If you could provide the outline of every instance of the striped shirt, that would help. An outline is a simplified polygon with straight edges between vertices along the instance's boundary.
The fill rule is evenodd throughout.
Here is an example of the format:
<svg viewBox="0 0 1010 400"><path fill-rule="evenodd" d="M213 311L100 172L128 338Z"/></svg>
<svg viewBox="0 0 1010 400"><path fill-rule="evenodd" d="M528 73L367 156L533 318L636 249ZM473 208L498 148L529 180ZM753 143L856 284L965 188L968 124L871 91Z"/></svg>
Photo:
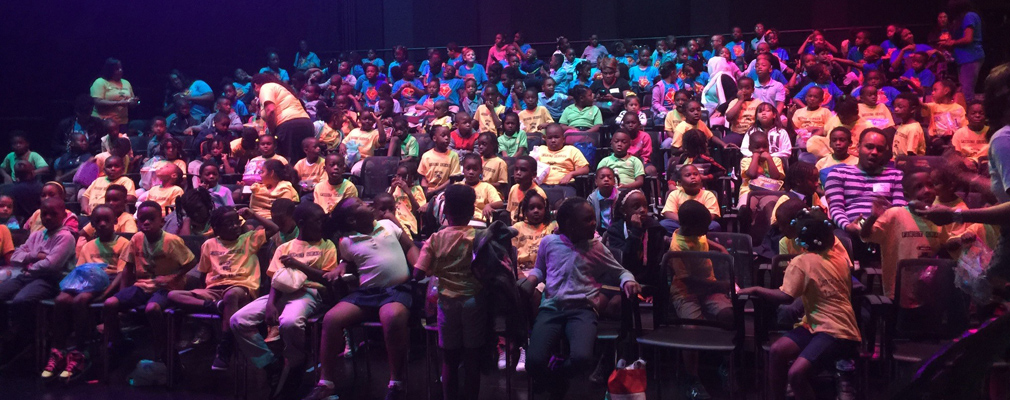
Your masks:
<svg viewBox="0 0 1010 400"><path fill-rule="evenodd" d="M825 190L832 219L841 228L861 217L869 216L874 199L881 195L896 206L906 205L901 181L903 177L902 171L894 168L885 167L882 172L876 175L869 175L857 166L841 165L832 170L826 179Z"/></svg>

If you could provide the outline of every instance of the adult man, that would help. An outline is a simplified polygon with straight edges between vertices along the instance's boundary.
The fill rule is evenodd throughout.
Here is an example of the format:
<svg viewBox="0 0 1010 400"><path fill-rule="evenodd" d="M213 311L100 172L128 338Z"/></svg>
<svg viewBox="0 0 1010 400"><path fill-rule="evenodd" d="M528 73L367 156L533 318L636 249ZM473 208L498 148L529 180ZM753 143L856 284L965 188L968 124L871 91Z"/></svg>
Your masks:
<svg viewBox="0 0 1010 400"><path fill-rule="evenodd" d="M891 157L888 140L883 131L876 128L870 128L863 131L859 143L859 163L853 166L845 165L837 167L830 172L826 180L825 189L832 220L853 238L858 238L860 229L859 224L862 218L869 215L875 198L882 197L895 206L906 205L902 185L903 173L899 170L885 166Z"/></svg>

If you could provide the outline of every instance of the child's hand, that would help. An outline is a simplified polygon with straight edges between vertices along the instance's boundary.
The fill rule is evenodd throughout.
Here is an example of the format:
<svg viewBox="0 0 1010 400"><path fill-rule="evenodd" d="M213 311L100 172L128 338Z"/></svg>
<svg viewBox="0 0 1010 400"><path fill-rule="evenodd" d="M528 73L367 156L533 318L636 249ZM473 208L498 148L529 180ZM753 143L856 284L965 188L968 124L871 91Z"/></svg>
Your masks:
<svg viewBox="0 0 1010 400"><path fill-rule="evenodd" d="M254 218L254 214L248 207L244 207L238 210L237 209L237 214L245 219L249 219Z"/></svg>
<svg viewBox="0 0 1010 400"><path fill-rule="evenodd" d="M565 175L559 180L559 184L564 185L566 185L570 183L573 179L573 175L570 173Z"/></svg>
<svg viewBox="0 0 1010 400"><path fill-rule="evenodd" d="M280 313L275 304L268 301L265 308L265 312L264 316L266 324L274 325L279 322L279 317Z"/></svg>
<svg viewBox="0 0 1010 400"><path fill-rule="evenodd" d="M878 217L891 207L891 202L885 198L881 196L874 198L873 203L871 209L871 215Z"/></svg>
<svg viewBox="0 0 1010 400"><path fill-rule="evenodd" d="M483 216L486 221L491 221L494 211L495 213L495 208L491 207L491 205L487 205L483 208L482 212Z"/></svg>
<svg viewBox="0 0 1010 400"><path fill-rule="evenodd" d="M283 265L288 268L297 269L297 264L296 260L289 255L283 255L279 257L279 260L282 264Z"/></svg>
<svg viewBox="0 0 1010 400"><path fill-rule="evenodd" d="M636 213L632 214L628 221L631 226L635 228L641 229L642 227L642 218L640 214Z"/></svg>
<svg viewBox="0 0 1010 400"><path fill-rule="evenodd" d="M623 286L623 290L625 295L629 298L633 298L641 293L641 286L635 281L627 281Z"/></svg>

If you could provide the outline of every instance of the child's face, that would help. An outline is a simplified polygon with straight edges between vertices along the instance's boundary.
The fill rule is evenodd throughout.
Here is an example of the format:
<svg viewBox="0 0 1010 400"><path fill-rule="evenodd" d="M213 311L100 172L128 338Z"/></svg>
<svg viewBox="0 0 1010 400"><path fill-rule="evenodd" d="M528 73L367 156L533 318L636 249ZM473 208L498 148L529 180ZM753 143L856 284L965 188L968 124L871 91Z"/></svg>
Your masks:
<svg viewBox="0 0 1010 400"><path fill-rule="evenodd" d="M679 110L684 110L685 105L689 99L688 95L685 93L681 92L675 94L675 100L674 98L675 107Z"/></svg>
<svg viewBox="0 0 1010 400"><path fill-rule="evenodd" d="M543 85L543 89L544 93L546 96L550 96L554 94L556 83L553 79L548 79L544 81Z"/></svg>
<svg viewBox="0 0 1010 400"><path fill-rule="evenodd" d="M314 101L318 100L320 96L318 91L315 85L305 85L302 89L301 94L303 99L308 102Z"/></svg>
<svg viewBox="0 0 1010 400"><path fill-rule="evenodd" d="M483 157L487 158L495 155L493 146L490 140L495 140L490 138L486 135L481 135L475 142L475 151Z"/></svg>
<svg viewBox="0 0 1010 400"><path fill-rule="evenodd" d="M629 112L625 116L622 120L622 128L630 133L633 132L638 132L641 128L641 123L639 119L636 114L638 113L633 114Z"/></svg>
<svg viewBox="0 0 1010 400"><path fill-rule="evenodd" d="M315 161L319 155L319 150L317 145L317 141L313 138L310 138L303 141L302 145L303 147L303 151L306 155L306 159Z"/></svg>
<svg viewBox="0 0 1010 400"><path fill-rule="evenodd" d="M138 227L140 231L146 235L154 235L161 231L163 224L163 218L161 210L159 207L149 207L142 207L138 212Z"/></svg>
<svg viewBox="0 0 1010 400"><path fill-rule="evenodd" d="M611 147L615 156L621 158L626 157L630 143L630 137L627 133L621 132L616 132L612 137L611 143Z"/></svg>
<svg viewBox="0 0 1010 400"><path fill-rule="evenodd" d="M734 41L739 41L743 39L742 29L738 27L734 27L732 30L732 36Z"/></svg>
<svg viewBox="0 0 1010 400"><path fill-rule="evenodd" d="M910 179L912 184L905 194L907 198L912 198L928 205L933 204L936 196L936 192L928 173L922 172L916 172Z"/></svg>
<svg viewBox="0 0 1010 400"><path fill-rule="evenodd" d="M278 176L272 171L268 169L264 168L260 171L261 182L266 185L273 185L279 182Z"/></svg>
<svg viewBox="0 0 1010 400"><path fill-rule="evenodd" d="M227 114L232 112L232 103L229 99L225 98L221 99L217 102L217 109L222 112ZM306 87L310 87L307 84ZM318 94L316 97L318 98Z"/></svg>
<svg viewBox="0 0 1010 400"><path fill-rule="evenodd" d="M546 131L544 136L548 149L552 151L557 151L561 149L565 144L564 134L563 129L557 128L555 129L549 129Z"/></svg>
<svg viewBox="0 0 1010 400"><path fill-rule="evenodd" d="M912 69L918 72L922 71L925 65L925 60L922 56L917 54L913 54L910 58L910 64Z"/></svg>
<svg viewBox="0 0 1010 400"><path fill-rule="evenodd" d="M755 61L755 70L759 77L766 77L770 76L771 70L772 68L770 62L766 59L762 58ZM753 83L751 84L752 88L751 90L753 93Z"/></svg>
<svg viewBox="0 0 1010 400"><path fill-rule="evenodd" d="M212 188L218 185L220 175L218 167L208 167L201 169L200 180L206 185Z"/></svg>
<svg viewBox="0 0 1010 400"><path fill-rule="evenodd" d="M477 184L480 180L482 172L482 166L480 162L474 158L469 158L463 163L462 167L465 183L472 186Z"/></svg>
<svg viewBox="0 0 1010 400"><path fill-rule="evenodd" d="M268 64L270 67L275 69L279 67L280 63L278 54L274 53L271 53L268 57Z"/></svg>
<svg viewBox="0 0 1010 400"><path fill-rule="evenodd" d="M602 192L611 193L616 185L616 177L612 170L608 168L598 170L596 174L596 187Z"/></svg>
<svg viewBox="0 0 1010 400"><path fill-rule="evenodd" d="M778 42L779 42L777 34L771 33L765 35L765 40L768 45L773 49L778 47Z"/></svg>
<svg viewBox="0 0 1010 400"><path fill-rule="evenodd" d="M513 177L516 182L521 184L526 185L532 182L533 175L535 171L535 165L530 165L528 161L524 160L517 160L514 166Z"/></svg>
<svg viewBox="0 0 1010 400"><path fill-rule="evenodd" d="M763 42L758 44L757 49L757 53L760 54L768 54L770 51L770 45L767 44L767 42Z"/></svg>
<svg viewBox="0 0 1010 400"><path fill-rule="evenodd" d="M686 105L685 120L690 124L697 124L700 120L702 116L700 103L693 101Z"/></svg>
<svg viewBox="0 0 1010 400"><path fill-rule="evenodd" d="M630 219L632 216L637 215L643 218L648 217L647 198L640 192L633 192L626 197L621 210L625 217Z"/></svg>
<svg viewBox="0 0 1010 400"><path fill-rule="evenodd" d="M884 78L882 74L878 72L871 72L867 74L867 81L865 86L871 86L878 89L883 86Z"/></svg>
<svg viewBox="0 0 1010 400"><path fill-rule="evenodd" d="M768 144L767 139L762 137L752 136L750 143L750 149L752 153L756 155L761 153L768 152Z"/></svg>
<svg viewBox="0 0 1010 400"><path fill-rule="evenodd" d="M152 124L151 130L154 135L160 137L164 135L167 131L167 127L165 121L158 119L160 120L155 120Z"/></svg>
<svg viewBox="0 0 1010 400"><path fill-rule="evenodd" d="M13 212L14 203L12 197L0 197L0 218L5 219L3 220L9 219Z"/></svg>
<svg viewBox="0 0 1010 400"><path fill-rule="evenodd" d="M702 179L701 174L697 167L690 165L683 166L680 171L680 184L688 194L695 194L702 188Z"/></svg>
<svg viewBox="0 0 1010 400"><path fill-rule="evenodd" d="M597 223L594 210L591 205L587 203L583 203L575 208L570 220L566 221L565 226L559 226L560 230L574 243L584 242L592 238L594 234Z"/></svg>
<svg viewBox="0 0 1010 400"><path fill-rule="evenodd" d="M839 130L831 132L829 139L831 149L836 156L848 154L848 150L852 143L851 133L850 135L844 131Z"/></svg>
<svg viewBox="0 0 1010 400"><path fill-rule="evenodd" d="M893 100L894 115L899 118L904 122L911 114L911 106L908 100L900 98ZM861 96L862 98L862 91Z"/></svg>
<svg viewBox="0 0 1010 400"><path fill-rule="evenodd" d="M811 175L806 179L802 179L798 181L796 186L794 189L799 193L809 196L813 195L819 186L819 175Z"/></svg>
<svg viewBox="0 0 1010 400"><path fill-rule="evenodd" d="M432 133L432 139L434 143L435 147L438 151L443 152L448 149L449 141L449 131L443 127L437 127Z"/></svg>
<svg viewBox="0 0 1010 400"><path fill-rule="evenodd" d="M517 115L509 114L502 123L504 132L511 135L519 131L520 123Z"/></svg>
<svg viewBox="0 0 1010 400"><path fill-rule="evenodd" d="M158 169L155 174L158 179L162 181L165 186L174 185L177 183L178 176L175 170L178 168L173 164L166 164Z"/></svg>
<svg viewBox="0 0 1010 400"><path fill-rule="evenodd" d="M370 131L374 129L376 124L376 119L372 114L368 113L366 114L362 114L359 119L360 127L361 125L361 130L366 131Z"/></svg>
<svg viewBox="0 0 1010 400"><path fill-rule="evenodd" d="M970 125L980 126L985 123L985 116L984 109L982 104L973 104L968 107L967 114L967 119Z"/></svg>
<svg viewBox="0 0 1010 400"><path fill-rule="evenodd" d="M16 155L21 155L26 154L29 150L29 145L27 141L23 138L19 137L16 137L11 141L12 149Z"/></svg>
<svg viewBox="0 0 1010 400"><path fill-rule="evenodd" d="M528 223L532 225L538 225L543 222L546 211L546 201L541 197L537 196L535 197L531 197L528 201L524 213Z"/></svg>
<svg viewBox="0 0 1010 400"><path fill-rule="evenodd" d="M776 111L774 108L765 106L758 109L756 114L756 118L762 126L769 126L773 124L776 118Z"/></svg>
<svg viewBox="0 0 1010 400"><path fill-rule="evenodd" d="M86 137L84 135L78 134L74 136L74 140L73 141L74 147L80 150L86 150L88 146L88 142Z"/></svg>
<svg viewBox="0 0 1010 400"><path fill-rule="evenodd" d="M750 100L752 95L754 91L754 85L752 81L748 80L742 80L738 86L738 95L746 100Z"/></svg>
<svg viewBox="0 0 1010 400"><path fill-rule="evenodd" d="M59 198L63 196L59 191L59 189L55 185L49 184L43 187L41 193L40 199L44 202L46 200L50 198Z"/></svg>
<svg viewBox="0 0 1010 400"><path fill-rule="evenodd" d="M425 87L425 90L427 95L432 98L438 96L439 92L439 88L440 86L438 81L431 80Z"/></svg>
<svg viewBox="0 0 1010 400"><path fill-rule="evenodd" d="M441 118L446 116L449 112L448 107L448 102L440 100L434 104L434 109L433 113L436 118Z"/></svg>
<svg viewBox="0 0 1010 400"><path fill-rule="evenodd" d="M413 80L416 76L416 70L414 66L410 64L403 72L403 79L406 80Z"/></svg>
<svg viewBox="0 0 1010 400"><path fill-rule="evenodd" d="M469 64L471 64L475 62L476 58L475 54L473 50L467 49L463 54L464 61Z"/></svg>
<svg viewBox="0 0 1010 400"><path fill-rule="evenodd" d="M592 93L591 92L587 90L584 94L579 100L580 106L583 107L587 107L592 106L594 101L594 97Z"/></svg>
<svg viewBox="0 0 1010 400"><path fill-rule="evenodd" d="M229 121L225 120L218 120L214 122L214 129L218 132L227 132L227 131L229 127Z"/></svg>
<svg viewBox="0 0 1010 400"><path fill-rule="evenodd" d="M41 208L40 213L40 218L43 225L48 231L56 231L62 226L65 215L65 209L61 208L53 207L49 204L48 206L44 204Z"/></svg>
<svg viewBox="0 0 1010 400"><path fill-rule="evenodd" d="M346 163L343 157L340 157L336 155L331 155L326 158L324 166L325 170L330 181L335 182L341 182L343 179L343 174L346 167Z"/></svg>
<svg viewBox="0 0 1010 400"><path fill-rule="evenodd" d="M372 202L373 215L376 220L382 219L384 215L391 212L395 212L395 201L393 198L384 196Z"/></svg>
<svg viewBox="0 0 1010 400"><path fill-rule="evenodd" d="M820 107L823 101L823 91L819 88L811 88L807 93L805 97L806 103L811 110L815 110Z"/></svg>
<svg viewBox="0 0 1010 400"><path fill-rule="evenodd" d="M220 156L224 153L224 143L220 142L215 142L211 144L210 150L210 154L215 157L219 157Z"/></svg>
<svg viewBox="0 0 1010 400"><path fill-rule="evenodd" d="M378 72L377 68L374 65L370 64L365 68L365 73L366 79L370 80L368 81L373 81L377 78Z"/></svg>
<svg viewBox="0 0 1010 400"><path fill-rule="evenodd" d="M114 158L110 157L106 162L104 166L105 173L110 180L115 180L123 176L124 172L124 168L122 160L118 158Z"/></svg>
<svg viewBox="0 0 1010 400"><path fill-rule="evenodd" d="M538 104L538 100L537 97L536 92L532 91L525 91L523 99L524 103L527 110L535 110Z"/></svg>
<svg viewBox="0 0 1010 400"><path fill-rule="evenodd" d="M258 147L262 156L267 157L272 157L276 150L275 145L275 141L273 137L269 135L259 137Z"/></svg>
<svg viewBox="0 0 1010 400"><path fill-rule="evenodd" d="M943 83L938 81L938 82L934 83L933 88L933 97L938 100L941 99L946 100L950 94L949 90L947 88Z"/></svg>
<svg viewBox="0 0 1010 400"><path fill-rule="evenodd" d="M237 212L229 211L222 218L219 224L213 227L215 233L222 239L228 241L233 241L238 239L242 232L241 225L241 221Z"/></svg>
<svg viewBox="0 0 1010 400"><path fill-rule="evenodd" d="M640 100L636 97L630 98L632 99L627 100L625 104L625 108L627 112L626 114L629 114L637 116L640 110L641 105Z"/></svg>
<svg viewBox="0 0 1010 400"><path fill-rule="evenodd" d="M393 124L393 132L394 136L398 137L402 140L406 139L409 131L408 123L404 120L400 120Z"/></svg>
<svg viewBox="0 0 1010 400"><path fill-rule="evenodd" d="M454 66L450 65L446 65L443 69L443 75L446 80L456 79L456 69Z"/></svg>
<svg viewBox="0 0 1010 400"><path fill-rule="evenodd" d="M471 80L467 80L465 83L465 89L467 94L472 96L476 94L477 90L477 85L475 81Z"/></svg>
<svg viewBox="0 0 1010 400"><path fill-rule="evenodd" d="M103 207L92 213L91 218L91 224L99 238L111 238L114 234L115 226L118 218L117 217L112 210Z"/></svg>
<svg viewBox="0 0 1010 400"><path fill-rule="evenodd" d="M457 128L460 133L468 134L473 131L472 124L472 118L466 113L458 113L455 118L456 120Z"/></svg>
<svg viewBox="0 0 1010 400"><path fill-rule="evenodd" d="M180 158L180 150L175 142L170 141L163 144L163 150L165 154L166 159L171 160L175 160Z"/></svg>

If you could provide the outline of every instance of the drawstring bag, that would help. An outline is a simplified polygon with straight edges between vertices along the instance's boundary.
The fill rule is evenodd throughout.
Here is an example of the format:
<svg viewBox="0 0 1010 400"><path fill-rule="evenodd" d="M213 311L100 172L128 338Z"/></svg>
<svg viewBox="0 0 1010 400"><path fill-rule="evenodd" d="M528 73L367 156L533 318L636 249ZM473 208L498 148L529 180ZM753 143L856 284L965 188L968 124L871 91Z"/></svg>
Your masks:
<svg viewBox="0 0 1010 400"><path fill-rule="evenodd" d="M98 177L100 172L97 164L94 160L90 160L80 165L73 178L73 182L79 185L83 188L89 187Z"/></svg>
<svg viewBox="0 0 1010 400"><path fill-rule="evenodd" d="M308 277L301 270L285 267L277 271L272 278L271 282L271 286L275 289L283 293L292 293L302 288Z"/></svg>
<svg viewBox="0 0 1010 400"><path fill-rule="evenodd" d="M74 269L65 277L60 281L59 286L62 291L70 291L78 293L96 293L104 290L109 286L110 282L108 275L105 271L107 264L103 263L87 263L79 266Z"/></svg>
<svg viewBox="0 0 1010 400"><path fill-rule="evenodd" d="M647 378L645 364L645 360L639 359L629 364L626 360L622 359L617 362L615 370L611 374L608 380L607 386L608 392L605 399L612 400L646 400Z"/></svg>
<svg viewBox="0 0 1010 400"><path fill-rule="evenodd" d="M989 304L992 300L992 296L993 288L986 276L986 269L992 257L992 251L984 246L977 244L973 244L964 250L958 260L955 270L955 286L969 295L976 304L983 305Z"/></svg>

